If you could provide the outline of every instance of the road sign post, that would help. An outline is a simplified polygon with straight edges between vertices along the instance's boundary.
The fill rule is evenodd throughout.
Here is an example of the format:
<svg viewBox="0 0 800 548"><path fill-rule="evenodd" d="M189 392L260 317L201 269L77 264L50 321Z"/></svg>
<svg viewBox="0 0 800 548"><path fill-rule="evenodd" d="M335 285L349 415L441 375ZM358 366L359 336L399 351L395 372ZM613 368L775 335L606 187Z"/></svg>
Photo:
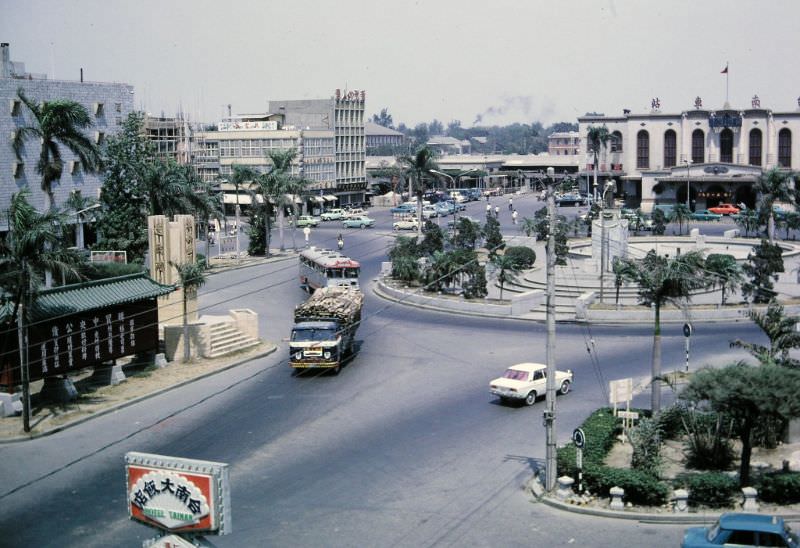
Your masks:
<svg viewBox="0 0 800 548"><path fill-rule="evenodd" d="M688 374L689 370L689 364L690 344L690 340L692 332L692 327L690 323L685 323L683 327L683 333L685 337L685 353L686 357L685 366L685 370Z"/></svg>
<svg viewBox="0 0 800 548"><path fill-rule="evenodd" d="M582 451L585 444L585 432L580 428L576 428L573 432L572 439L576 448L576 462L577 476L578 494L583 494L582 479Z"/></svg>

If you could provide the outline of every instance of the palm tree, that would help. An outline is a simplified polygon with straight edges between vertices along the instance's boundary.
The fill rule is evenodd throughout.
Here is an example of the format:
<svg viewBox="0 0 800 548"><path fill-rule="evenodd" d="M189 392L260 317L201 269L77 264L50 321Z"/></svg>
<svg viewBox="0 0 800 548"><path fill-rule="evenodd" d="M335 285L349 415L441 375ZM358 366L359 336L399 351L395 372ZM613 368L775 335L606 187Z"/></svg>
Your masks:
<svg viewBox="0 0 800 548"><path fill-rule="evenodd" d="M503 255L495 255L492 262L497 271L497 279L500 284L500 299L503 300L503 291L505 283L514 281L519 271L519 267L516 261L511 257Z"/></svg>
<svg viewBox="0 0 800 548"><path fill-rule="evenodd" d="M182 264L172 264L176 267L182 289L183 305L183 328L184 350L184 361L188 362L191 356L189 330L188 321L188 301L190 297L196 298L197 289L203 285L206 281L203 266L197 263L186 263Z"/></svg>
<svg viewBox="0 0 800 548"><path fill-rule="evenodd" d="M783 306L773 299L769 304L766 312L762 313L755 310L750 311L748 315L758 327L762 330L769 340L769 347L753 343L748 343L738 339L731 342L731 346L746 349L763 364L774 364L793 367L800 367L800 361L789 357L789 350L800 348L800 333L796 332L795 328L798 318L785 315Z"/></svg>
<svg viewBox="0 0 800 548"><path fill-rule="evenodd" d="M793 193L790 185L793 175L792 173L773 168L760 176L754 185L754 189L757 193L759 197L757 207L760 216L765 216L767 220L767 233L770 243L774 243L775 217L773 207L776 201L784 201L788 202L792 201Z"/></svg>
<svg viewBox="0 0 800 548"><path fill-rule="evenodd" d="M294 221L292 225L292 244L295 251L297 250L296 239L295 237L296 233L298 214L297 205L297 197L301 196L305 190L312 182L311 180L301 177L289 175L286 182L286 190L292 197L291 203L292 209L292 213Z"/></svg>
<svg viewBox="0 0 800 548"><path fill-rule="evenodd" d="M164 215L168 217L185 213L189 210L189 201L188 197L191 193L189 182L184 179L182 168L172 159L165 160L155 159L146 165L143 175L143 181L148 203L149 215Z"/></svg>
<svg viewBox="0 0 800 548"><path fill-rule="evenodd" d="M83 134L82 130L91 127L93 123L87 110L77 102L65 100L57 100L40 103L27 97L21 86L17 92L19 98L26 106L34 117L33 125L20 127L14 135L13 148L17 157L21 161L25 142L32 138L40 140L41 146L36 171L42 177L41 188L45 195L45 210L54 208L52 183L59 181L63 172L64 163L60 146L64 146L77 156L84 172L94 172L100 167L101 157L98 146Z"/></svg>
<svg viewBox="0 0 800 548"><path fill-rule="evenodd" d="M705 268L710 277L709 279L712 285L721 287L721 305L724 305L726 301L726 290L735 291L741 284L744 280L744 273L742 267L736 261L732 255L724 254L709 254L706 259L705 264Z"/></svg>
<svg viewBox="0 0 800 548"><path fill-rule="evenodd" d="M671 216L671 220L679 223L679 235L683 234L682 233L682 226L685 221L687 225L687 234L688 232L688 222L690 218L691 214L691 210L683 203L677 203L673 209Z"/></svg>
<svg viewBox="0 0 800 548"><path fill-rule="evenodd" d="M211 219L224 220L224 210L220 193L214 192L211 183L200 179L193 165L177 165L178 174L183 185L188 189L187 200L189 209L196 218L202 220L205 244L205 264L208 268L210 247L209 236L209 226Z"/></svg>
<svg viewBox="0 0 800 548"><path fill-rule="evenodd" d="M674 258L659 255L652 249L642 260L626 258L620 259L625 265L624 277L629 281L638 284L639 301L646 306L652 306L654 311L654 331L651 373L652 380L651 409L654 415L660 412L661 340L660 311L663 305L667 303L680 304L689 300L692 291L707 286L708 282L704 274L704 263L701 251L690 251Z"/></svg>
<svg viewBox="0 0 800 548"><path fill-rule="evenodd" d="M81 261L78 254L64 245L66 240L63 236L64 217L58 212L52 209L40 214L28 201L28 191L12 194L8 212L9 230L5 237L0 240L0 300L12 303L12 311L8 325L18 324L21 337L29 323L30 306L35 302L46 272L60 274L63 279L79 279L77 268ZM23 373L23 424L26 432L30 430L29 383L27 376L27 366L22 351L24 345L20 344L20 362ZM9 339L7 330L3 339L3 350L8 347Z"/></svg>
<svg viewBox="0 0 800 548"><path fill-rule="evenodd" d="M587 130L587 143L593 154L593 185L594 189L597 189L598 166L600 151L606 147L611 136L606 126L589 126Z"/></svg>
<svg viewBox="0 0 800 548"><path fill-rule="evenodd" d="M619 298L620 290L626 278L627 270L630 268L629 263L623 262L620 257L615 257L612 261L612 270L614 275L615 295L615 304L619 305Z"/></svg>
<svg viewBox="0 0 800 548"><path fill-rule="evenodd" d="M438 180L434 172L438 169L434 157L434 153L428 147L423 146L412 155L399 156L397 159L405 174L410 186L409 193L413 193L417 199L417 219L419 220L417 236L418 240L422 238L422 210L424 194L431 182Z"/></svg>
<svg viewBox="0 0 800 548"><path fill-rule="evenodd" d="M272 192L270 196L278 209L278 223L280 242L280 250L285 251L284 232L285 208L289 204L286 194L290 192L291 182L291 171L292 163L297 155L297 149L282 149L268 152L268 158L271 162L273 166L271 171L267 174L267 178L271 180L268 186ZM292 196L292 207L293 205L294 198Z"/></svg>

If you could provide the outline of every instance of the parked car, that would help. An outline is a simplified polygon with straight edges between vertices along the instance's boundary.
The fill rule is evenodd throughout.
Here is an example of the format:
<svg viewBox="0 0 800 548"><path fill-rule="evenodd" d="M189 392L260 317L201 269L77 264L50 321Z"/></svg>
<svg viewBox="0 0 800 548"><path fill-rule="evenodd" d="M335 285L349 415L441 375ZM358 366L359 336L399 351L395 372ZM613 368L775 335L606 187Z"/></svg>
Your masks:
<svg viewBox="0 0 800 548"><path fill-rule="evenodd" d="M480 189L476 188L470 188L472 189L467 189L468 195L469 196L471 201L476 201L481 199L481 193Z"/></svg>
<svg viewBox="0 0 800 548"><path fill-rule="evenodd" d="M740 213L740 208L733 204L727 203L721 203L716 206L707 209L709 211L716 214L725 215L732 215Z"/></svg>
<svg viewBox="0 0 800 548"><path fill-rule="evenodd" d="M366 216L362 215L363 216L351 217L343 220L343 228L366 228L374 226L375 220Z"/></svg>
<svg viewBox="0 0 800 548"><path fill-rule="evenodd" d="M435 204L437 211L439 216L446 216L451 214L455 212L455 208L452 202L442 201L444 202L439 202Z"/></svg>
<svg viewBox="0 0 800 548"><path fill-rule="evenodd" d="M714 213L708 210L697 210L697 211L690 213L690 220L710 221L714 221L718 220L722 218L721 214Z"/></svg>
<svg viewBox="0 0 800 548"><path fill-rule="evenodd" d="M500 397L501 401L506 402L514 400L523 402L529 406L534 404L538 396L545 394L546 388L546 365L539 363L521 363L509 367L501 377L495 379L490 382L490 393ZM558 393L566 394L570 391L573 380L573 373L570 369L565 371L556 371L556 388Z"/></svg>
<svg viewBox="0 0 800 548"><path fill-rule="evenodd" d="M567 193L561 195L556 198L556 204L559 206L565 206L586 205L588 202L588 197L577 193Z"/></svg>
<svg viewBox="0 0 800 548"><path fill-rule="evenodd" d="M417 230L419 225L417 219L412 217L412 218L398 220L393 223L393 230L397 231L404 230Z"/></svg>
<svg viewBox="0 0 800 548"><path fill-rule="evenodd" d="M307 215L302 215L297 218L296 227L300 228L308 226L313 227L317 227L320 222L320 218Z"/></svg>
<svg viewBox="0 0 800 548"><path fill-rule="evenodd" d="M438 217L439 213L438 208L434 205L423 205L422 211L422 215L423 219L427 220L433 217Z"/></svg>
<svg viewBox="0 0 800 548"><path fill-rule="evenodd" d="M344 213L342 209L335 208L324 212L320 215L321 220L323 221L342 220Z"/></svg>
<svg viewBox="0 0 800 548"><path fill-rule="evenodd" d="M711 527L693 527L686 530L681 546L685 548L702 548L718 546L777 546L797 548L800 544L798 537L785 522L784 518L775 515L736 513L724 513Z"/></svg>
<svg viewBox="0 0 800 548"><path fill-rule="evenodd" d="M368 212L361 208L358 207L345 210L343 214L343 219L357 218L355 217L367 216Z"/></svg>
<svg viewBox="0 0 800 548"><path fill-rule="evenodd" d="M466 210L466 206L464 202L460 202L448 201L447 203L451 204L455 211L464 211Z"/></svg>
<svg viewBox="0 0 800 548"><path fill-rule="evenodd" d="M416 209L416 204L404 203L397 206L390 208L390 212L394 214L401 213L399 214L408 213L413 213Z"/></svg>

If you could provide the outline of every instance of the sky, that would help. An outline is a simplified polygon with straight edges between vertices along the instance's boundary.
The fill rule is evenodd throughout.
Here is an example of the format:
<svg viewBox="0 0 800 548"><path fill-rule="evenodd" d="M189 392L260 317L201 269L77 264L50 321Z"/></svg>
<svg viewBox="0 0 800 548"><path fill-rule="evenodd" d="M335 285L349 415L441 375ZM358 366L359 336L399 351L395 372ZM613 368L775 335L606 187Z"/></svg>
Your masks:
<svg viewBox="0 0 800 548"><path fill-rule="evenodd" d="M720 73L728 65L729 102L733 108L749 108L753 95L759 95L762 107L778 111L797 111L800 83L797 56L800 49L800 2L793 0L549 0L467 0L281 0L132 0L0 0L0 41L10 43L12 61L24 62L27 71L57 79L78 80L82 67L86 80L122 82L134 85L134 107L156 115L186 112L193 121L214 122L226 114L228 103L234 113L266 112L269 100L330 98L337 89L366 90L368 116L387 108L396 124L460 120L463 126L542 122L572 122L585 113L649 112L652 98L659 97L662 113L693 109L695 97L701 97L705 108L721 108L726 99L726 76Z"/></svg>

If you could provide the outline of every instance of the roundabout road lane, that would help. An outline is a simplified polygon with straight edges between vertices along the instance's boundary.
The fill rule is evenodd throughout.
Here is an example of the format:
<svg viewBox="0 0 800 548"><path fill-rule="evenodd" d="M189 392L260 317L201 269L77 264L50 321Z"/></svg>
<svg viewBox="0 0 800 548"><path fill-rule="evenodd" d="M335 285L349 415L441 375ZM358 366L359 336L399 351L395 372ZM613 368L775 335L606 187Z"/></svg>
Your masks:
<svg viewBox="0 0 800 548"><path fill-rule="evenodd" d="M73 546L132 545L151 535L145 527L126 521L122 457L126 451L135 450L230 462L235 534L214 540L218 546L263 545L286 546L372 546L497 545L565 545L618 546L621 538L629 545L677 545L683 527L646 525L565 514L530 502L520 488L544 457L543 401L530 408L499 405L488 393L488 382L510 363L544 359L545 326L526 322L483 319L422 311L382 301L368 290L387 248L385 227L346 234L346 252L363 263L366 303L360 353L337 375L294 377L286 364L286 343L273 355L52 436L30 442L0 447L3 463L0 486L29 484L13 493L0 492L3 545ZM592 409L605 404L605 386L609 379L647 376L651 343L650 327L614 327L558 326L557 364L576 371L575 391L558 399L557 433L561 444ZM201 306L211 314L246 305L260 313L262 335L277 342L287 335L293 306L305 297L297 285L295 260L233 271L211 277L201 296ZM721 363L744 355L727 347L729 338L761 341L752 325L696 326L692 363ZM664 369L683 364L683 338L678 326L664 331ZM324 227L315 237L336 239L336 227ZM25 482L13 476L15 467L25 471ZM644 405L650 399L645 392L634 403ZM585 348L589 339L594 341L592 357Z"/></svg>

